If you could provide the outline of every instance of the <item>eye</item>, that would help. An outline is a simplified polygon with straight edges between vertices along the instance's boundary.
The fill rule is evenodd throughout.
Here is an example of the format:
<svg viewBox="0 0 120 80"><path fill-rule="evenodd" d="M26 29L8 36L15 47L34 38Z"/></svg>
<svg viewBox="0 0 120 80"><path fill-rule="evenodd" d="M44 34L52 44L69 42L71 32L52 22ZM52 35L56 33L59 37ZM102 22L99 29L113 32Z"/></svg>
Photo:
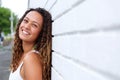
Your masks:
<svg viewBox="0 0 120 80"><path fill-rule="evenodd" d="M23 19L23 22L26 23L29 21L27 19Z"/></svg>
<svg viewBox="0 0 120 80"><path fill-rule="evenodd" d="M32 24L32 27L37 28L38 28L38 25L36 24Z"/></svg>

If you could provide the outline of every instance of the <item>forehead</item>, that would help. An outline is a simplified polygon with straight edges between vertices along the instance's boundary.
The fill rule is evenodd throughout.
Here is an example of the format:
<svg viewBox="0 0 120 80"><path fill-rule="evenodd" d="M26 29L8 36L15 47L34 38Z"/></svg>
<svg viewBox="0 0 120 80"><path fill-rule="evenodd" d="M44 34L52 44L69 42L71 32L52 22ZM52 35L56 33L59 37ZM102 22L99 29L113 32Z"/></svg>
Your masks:
<svg viewBox="0 0 120 80"><path fill-rule="evenodd" d="M27 18L32 21L39 22L37 23L42 23L43 22L43 18L41 14L36 11L29 11L31 12L27 13L28 14L24 17Z"/></svg>

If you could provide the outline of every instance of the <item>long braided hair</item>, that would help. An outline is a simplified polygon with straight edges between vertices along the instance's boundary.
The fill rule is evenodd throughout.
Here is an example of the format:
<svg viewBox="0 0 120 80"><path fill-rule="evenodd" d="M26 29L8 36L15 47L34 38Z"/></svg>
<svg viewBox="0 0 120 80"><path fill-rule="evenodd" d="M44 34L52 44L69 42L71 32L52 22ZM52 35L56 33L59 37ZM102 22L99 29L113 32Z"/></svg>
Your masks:
<svg viewBox="0 0 120 80"><path fill-rule="evenodd" d="M40 59L42 60L43 67L42 65L43 71L42 69L43 73L42 71L43 80L51 80L51 52L52 38L51 39L52 35L51 37L52 33L52 18L50 13L44 9L42 8L31 8L29 9L25 12L25 13L20 19L17 25L15 36L14 40L13 53L12 51L13 55L12 57L11 66L10 64L11 69L13 72L18 68L19 64L18 64L21 59L22 56L24 51L23 50L22 44L22 40L20 39L18 35L19 35L19 28L21 23L26 15L31 11L37 11L41 16L42 14L43 19L43 23L41 32L40 32L39 36L36 41L36 43L34 49L38 51L39 51L40 55Z"/></svg>

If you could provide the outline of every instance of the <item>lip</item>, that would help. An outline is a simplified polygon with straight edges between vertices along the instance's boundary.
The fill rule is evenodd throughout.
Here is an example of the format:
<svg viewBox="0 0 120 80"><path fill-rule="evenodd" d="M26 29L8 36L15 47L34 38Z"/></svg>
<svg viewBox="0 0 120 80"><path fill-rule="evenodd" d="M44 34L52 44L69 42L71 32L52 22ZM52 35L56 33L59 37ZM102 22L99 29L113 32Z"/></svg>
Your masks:
<svg viewBox="0 0 120 80"><path fill-rule="evenodd" d="M28 32L23 30L22 33L26 35L30 35L29 34Z"/></svg>
<svg viewBox="0 0 120 80"><path fill-rule="evenodd" d="M30 32L26 30L22 29L21 32L22 30L22 34L26 35L30 35Z"/></svg>

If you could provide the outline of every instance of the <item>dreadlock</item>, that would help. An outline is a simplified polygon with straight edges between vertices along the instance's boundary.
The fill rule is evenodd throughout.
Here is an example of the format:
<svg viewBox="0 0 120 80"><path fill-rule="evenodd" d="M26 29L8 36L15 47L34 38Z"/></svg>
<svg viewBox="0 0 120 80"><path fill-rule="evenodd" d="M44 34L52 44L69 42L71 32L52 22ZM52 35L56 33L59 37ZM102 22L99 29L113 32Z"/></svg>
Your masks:
<svg viewBox="0 0 120 80"><path fill-rule="evenodd" d="M12 71L14 72L17 69L19 65L19 61L20 61L24 51L23 50L22 44L22 40L20 39L18 35L19 35L19 28L21 23L26 15L31 11L34 11L38 12L41 16L42 14L43 19L43 23L41 32L40 32L39 36L36 41L34 49L38 51L39 51L40 58L42 61L43 67L42 65L43 71L42 69L43 73L42 71L43 80L51 80L51 52L52 38L51 39L52 31L51 33L52 29L52 18L50 13L44 9L42 8L34 8L36 9L31 8L30 9L25 12L25 13L20 19L17 25L15 36L14 40L13 49L12 55L13 53L11 64L10 66Z"/></svg>

